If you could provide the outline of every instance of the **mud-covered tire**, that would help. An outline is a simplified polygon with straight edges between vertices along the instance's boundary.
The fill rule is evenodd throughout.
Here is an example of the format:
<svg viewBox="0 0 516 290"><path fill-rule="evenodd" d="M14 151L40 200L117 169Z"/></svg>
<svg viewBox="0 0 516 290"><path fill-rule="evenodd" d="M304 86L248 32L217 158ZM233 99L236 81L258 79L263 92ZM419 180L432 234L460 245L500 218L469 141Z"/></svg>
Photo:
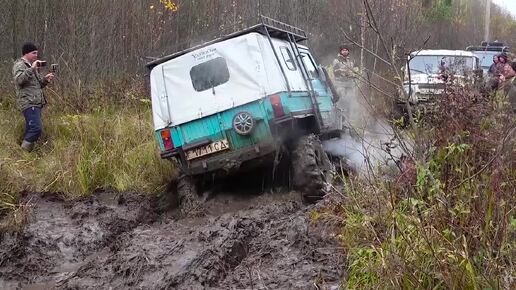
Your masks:
<svg viewBox="0 0 516 290"><path fill-rule="evenodd" d="M198 216L203 215L203 210L202 203L199 196L198 190L198 186L197 181L195 177L185 175L181 175L178 179L177 184L177 194L179 202L180 211L183 216Z"/></svg>
<svg viewBox="0 0 516 290"><path fill-rule="evenodd" d="M299 190L302 194L305 201L312 203L319 201L327 193L331 175L332 165L326 153L323 149L321 142L315 135L307 135L299 138L293 145L291 156L292 183L295 190Z"/></svg>

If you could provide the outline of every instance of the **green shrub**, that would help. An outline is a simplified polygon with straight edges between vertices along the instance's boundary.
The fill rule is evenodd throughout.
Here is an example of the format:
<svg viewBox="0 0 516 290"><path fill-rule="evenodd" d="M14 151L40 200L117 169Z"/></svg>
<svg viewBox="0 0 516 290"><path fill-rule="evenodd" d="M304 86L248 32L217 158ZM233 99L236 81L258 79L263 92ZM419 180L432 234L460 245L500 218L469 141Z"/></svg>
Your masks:
<svg viewBox="0 0 516 290"><path fill-rule="evenodd" d="M366 181L355 178L346 179L346 195L327 208L312 216L326 216L341 221L338 236L348 255L346 289L514 289L514 258L516 254L516 224L515 219L516 197L515 142L516 136L514 115L507 107L499 106L499 101L480 97L467 92L450 92L438 106L446 106L446 109L438 109L436 115L421 126L427 134L421 138L425 149L421 159L408 162L402 175L395 180L374 179Z"/></svg>

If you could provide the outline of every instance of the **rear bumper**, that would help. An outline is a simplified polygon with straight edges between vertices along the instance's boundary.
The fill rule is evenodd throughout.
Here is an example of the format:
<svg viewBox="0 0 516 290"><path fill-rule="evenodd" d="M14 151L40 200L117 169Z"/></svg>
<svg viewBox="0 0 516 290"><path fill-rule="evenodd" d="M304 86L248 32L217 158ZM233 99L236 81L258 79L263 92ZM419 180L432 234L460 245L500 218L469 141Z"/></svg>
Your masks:
<svg viewBox="0 0 516 290"><path fill-rule="evenodd" d="M235 171L239 170L243 167L249 167L258 166L270 162L270 155L276 151L276 146L273 144L262 144L228 152L224 152L208 157L197 160L188 161L182 156L176 158L180 159L181 170L188 175L197 175L212 172L221 171L225 174L230 174Z"/></svg>

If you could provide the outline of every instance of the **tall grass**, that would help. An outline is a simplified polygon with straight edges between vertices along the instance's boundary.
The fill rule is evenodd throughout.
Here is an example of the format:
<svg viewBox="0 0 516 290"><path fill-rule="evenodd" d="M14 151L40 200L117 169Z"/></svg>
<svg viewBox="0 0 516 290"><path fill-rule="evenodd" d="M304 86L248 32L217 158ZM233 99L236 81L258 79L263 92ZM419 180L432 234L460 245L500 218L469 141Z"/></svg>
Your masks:
<svg viewBox="0 0 516 290"><path fill-rule="evenodd" d="M442 102L433 120L424 123L424 158L415 162L406 162L403 173L395 180L381 180L364 181L358 178L345 179L345 194L338 196L332 205L319 212L314 212L314 217L336 220L338 236L348 255L346 289L516 289L516 276L516 172L515 131L516 121L513 113L495 98L486 99L466 92L451 92Z"/></svg>
<svg viewBox="0 0 516 290"><path fill-rule="evenodd" d="M111 102L102 106L94 105L78 113L71 113L71 109L58 106L56 100L43 111L44 134L33 152L27 153L20 148L24 125L22 114L12 104L13 97L5 97L0 105L0 189L0 210L9 210L16 206L16 202L20 192L24 191L45 192L59 192L71 197L89 194L97 190L110 189L120 191L136 191L144 193L155 193L163 190L166 185L176 174L175 169L171 162L163 160L159 157L153 134L150 105L149 100L133 95L121 102Z"/></svg>

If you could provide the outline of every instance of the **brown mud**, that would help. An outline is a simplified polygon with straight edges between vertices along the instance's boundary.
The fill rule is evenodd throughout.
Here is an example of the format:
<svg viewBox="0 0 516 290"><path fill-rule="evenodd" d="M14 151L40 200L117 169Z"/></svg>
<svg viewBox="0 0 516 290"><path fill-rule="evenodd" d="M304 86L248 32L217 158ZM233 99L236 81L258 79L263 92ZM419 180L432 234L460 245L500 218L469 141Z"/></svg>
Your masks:
<svg viewBox="0 0 516 290"><path fill-rule="evenodd" d="M305 205L297 193L240 194L230 193L218 193L204 203L206 215L201 217L178 217L173 211L157 213L154 199L133 193L118 194L109 192L103 192L73 201L66 201L56 194L25 194L23 201L29 203L31 207L26 226L20 233L3 233L0 242L0 289L336 289L344 278L343 265L344 257L328 231L311 223L309 214L313 207Z"/></svg>

